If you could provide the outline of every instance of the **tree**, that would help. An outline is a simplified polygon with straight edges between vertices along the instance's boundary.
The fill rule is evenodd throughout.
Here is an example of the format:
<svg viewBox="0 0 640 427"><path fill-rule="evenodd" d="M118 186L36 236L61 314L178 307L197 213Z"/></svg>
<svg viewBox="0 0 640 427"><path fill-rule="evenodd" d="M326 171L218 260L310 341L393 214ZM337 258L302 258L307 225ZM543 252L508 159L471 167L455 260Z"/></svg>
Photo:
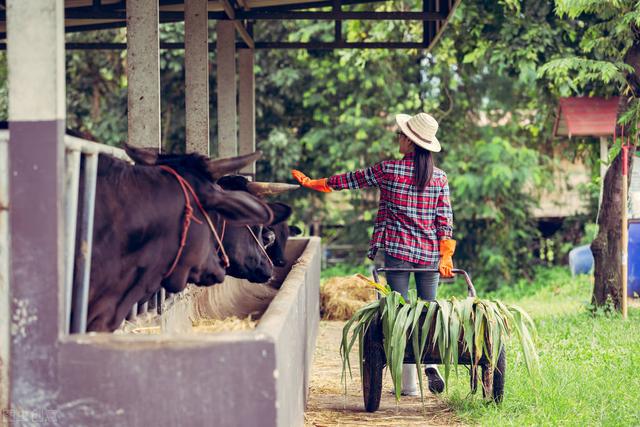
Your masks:
<svg viewBox="0 0 640 427"><path fill-rule="evenodd" d="M582 95L621 93L616 132L620 137L624 125L626 135L637 135L640 110L640 3L630 0L608 2L597 0L556 0L557 15L580 23L582 19L595 20L584 33L580 43L580 55L557 58L551 61L540 70L540 75L550 77L557 86ZM621 141L615 141L613 152L614 159L607 171L603 185L603 196L599 211L597 236L591 245L595 261L595 279L592 302L596 306L601 306L611 299L616 309L621 310L622 284L620 265L622 245L621 239L622 193L621 171L622 165ZM635 146L631 147L629 159L629 172L631 169Z"/></svg>
<svg viewBox="0 0 640 427"><path fill-rule="evenodd" d="M334 51L290 50L256 51L256 127L258 148L265 152L264 160L258 163L259 180L290 181L289 168L296 166L316 178L361 167L398 155L392 129L396 112L429 111L440 121L444 149L437 157L437 164L449 173L459 247L455 262L474 272L474 282L500 287L532 273L539 238L535 219L528 214L535 200L530 197L530 187L544 185L543 174L550 163L546 155L552 148L551 132L558 88L553 79L537 78L541 66L552 59L576 56L586 20L579 21L559 18L549 0L464 0L432 52L420 50L340 50ZM119 145L126 137L126 81L123 52L67 52L68 127L91 132L100 141ZM333 193L329 198L300 190L282 197L294 205L298 224L320 220L343 226L334 236L345 242L366 245L377 203L374 191ZM184 151L184 69L181 51L162 51L161 64L163 146L168 151ZM350 41L421 41L421 22L347 21L342 24L343 37ZM297 41L333 40L334 28L332 22L256 21L254 31L261 39ZM351 5L352 10L420 10L421 0L396 0L389 2ZM68 35L76 41L94 40L98 36L109 41L124 41L123 29L89 34ZM161 41L182 41L182 24L161 24ZM215 67L211 71L211 112L212 146L216 143ZM0 98L4 87L0 80Z"/></svg>

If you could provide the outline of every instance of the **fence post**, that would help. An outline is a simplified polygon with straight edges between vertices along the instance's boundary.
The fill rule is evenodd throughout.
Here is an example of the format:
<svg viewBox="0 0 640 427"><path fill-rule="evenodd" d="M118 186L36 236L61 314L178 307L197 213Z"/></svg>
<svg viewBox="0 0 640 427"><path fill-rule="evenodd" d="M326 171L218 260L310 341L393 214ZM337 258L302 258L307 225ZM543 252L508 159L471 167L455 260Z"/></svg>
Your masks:
<svg viewBox="0 0 640 427"><path fill-rule="evenodd" d="M20 0L8 0L6 5L8 45L9 117L10 142L9 147L9 201L10 245L11 339L9 369L9 397L12 407L18 407L28 419L41 413L42 409L54 406L58 390L57 342L64 325L65 300L63 247L64 249L62 199L63 195L65 104L64 2L56 0L43 0L36 2Z"/></svg>

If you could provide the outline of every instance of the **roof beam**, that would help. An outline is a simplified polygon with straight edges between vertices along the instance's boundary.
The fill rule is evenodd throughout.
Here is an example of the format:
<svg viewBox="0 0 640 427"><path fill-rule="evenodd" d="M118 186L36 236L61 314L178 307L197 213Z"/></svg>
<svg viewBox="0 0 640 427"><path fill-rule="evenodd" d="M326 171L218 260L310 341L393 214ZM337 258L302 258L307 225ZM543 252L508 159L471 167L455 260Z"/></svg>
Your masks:
<svg viewBox="0 0 640 427"><path fill-rule="evenodd" d="M253 39L247 30L244 26L240 20L236 20L236 12L233 6L229 0L221 0L225 13L228 19L233 21L234 26L236 30L242 39L249 48L254 49L255 45Z"/></svg>
<svg viewBox="0 0 640 427"><path fill-rule="evenodd" d="M226 19L233 20L341 20L401 20L434 21L444 20L448 17L446 13L438 12L413 11L395 12L353 11L278 11L255 9L246 11L233 9L228 0L223 0L223 4L228 4L224 12L208 12L209 19L220 20ZM126 19L126 12L102 9L98 11L90 9L66 9L65 14L65 19ZM160 11L160 19L175 19L180 20L184 19L184 12Z"/></svg>
<svg viewBox="0 0 640 427"><path fill-rule="evenodd" d="M321 50L358 48L359 49L420 49L425 47L421 42L348 42L342 41L339 42L255 42L255 49L317 49ZM124 50L128 47L126 43L85 43L70 42L66 43L66 50ZM175 50L179 50L184 49L184 43L166 43L160 43L160 49ZM209 43L209 52L215 51L216 47L216 43ZM236 48L247 48L243 43L237 43ZM6 43L0 43L0 50L6 50Z"/></svg>
<svg viewBox="0 0 640 427"><path fill-rule="evenodd" d="M254 9L249 11L236 11L235 16L236 19L250 20L335 20L341 21L348 20L406 20L429 21L437 21L447 19L447 13L431 12L376 12L366 11L362 12L354 11L287 11L283 12L258 10Z"/></svg>
<svg viewBox="0 0 640 427"><path fill-rule="evenodd" d="M339 42L255 42L256 49L314 49L321 50L344 49L420 49L424 47L421 42L348 42L343 41Z"/></svg>
<svg viewBox="0 0 640 427"><path fill-rule="evenodd" d="M273 11L286 11L303 10L319 8L326 7L331 7L333 4L333 0L320 0L316 1L303 3L289 4L269 6L261 8L254 8L254 9ZM342 5L350 5L367 4L384 2L384 0L341 0Z"/></svg>

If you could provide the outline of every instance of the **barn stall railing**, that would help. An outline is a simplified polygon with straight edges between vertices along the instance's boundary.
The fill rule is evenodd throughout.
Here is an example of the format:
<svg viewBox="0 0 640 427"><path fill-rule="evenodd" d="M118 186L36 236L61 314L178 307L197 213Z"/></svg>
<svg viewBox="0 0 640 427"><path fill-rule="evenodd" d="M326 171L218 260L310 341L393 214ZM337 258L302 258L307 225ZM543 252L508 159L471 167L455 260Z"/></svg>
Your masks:
<svg viewBox="0 0 640 427"><path fill-rule="evenodd" d="M93 225L98 163L99 154L107 154L122 160L132 163L125 150L71 136L65 135L65 186L64 190L65 242L65 329L66 333L85 333L87 328L88 303L92 250ZM128 316L129 321L139 315L155 309L158 314L162 313L164 302L170 295L163 290L156 293L147 303L134 305ZM80 188L84 189L80 195ZM72 319L71 312L75 314Z"/></svg>

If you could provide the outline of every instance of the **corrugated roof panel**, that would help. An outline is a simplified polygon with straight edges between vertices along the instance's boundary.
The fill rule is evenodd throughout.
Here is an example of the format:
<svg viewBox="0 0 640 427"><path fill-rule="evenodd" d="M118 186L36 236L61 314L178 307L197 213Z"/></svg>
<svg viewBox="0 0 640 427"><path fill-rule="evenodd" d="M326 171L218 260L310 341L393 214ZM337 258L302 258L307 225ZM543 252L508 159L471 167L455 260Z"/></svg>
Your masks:
<svg viewBox="0 0 640 427"><path fill-rule="evenodd" d="M619 97L605 98L583 97L560 98L559 115L555 133L556 136L601 136L613 135L616 121Z"/></svg>

